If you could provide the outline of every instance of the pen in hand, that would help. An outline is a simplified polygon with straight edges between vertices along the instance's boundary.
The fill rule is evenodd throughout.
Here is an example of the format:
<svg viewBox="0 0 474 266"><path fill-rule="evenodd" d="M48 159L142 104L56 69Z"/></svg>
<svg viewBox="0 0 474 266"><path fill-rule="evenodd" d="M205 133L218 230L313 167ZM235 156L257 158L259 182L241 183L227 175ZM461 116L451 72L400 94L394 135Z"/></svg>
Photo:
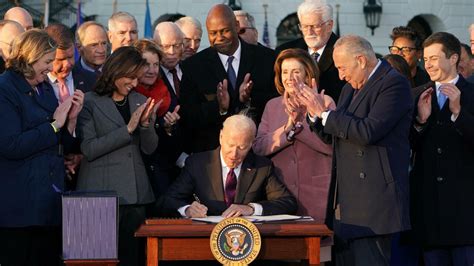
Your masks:
<svg viewBox="0 0 474 266"><path fill-rule="evenodd" d="M200 204L201 204L201 201L200 200L194 192L193 195L193 196L196 202Z"/></svg>

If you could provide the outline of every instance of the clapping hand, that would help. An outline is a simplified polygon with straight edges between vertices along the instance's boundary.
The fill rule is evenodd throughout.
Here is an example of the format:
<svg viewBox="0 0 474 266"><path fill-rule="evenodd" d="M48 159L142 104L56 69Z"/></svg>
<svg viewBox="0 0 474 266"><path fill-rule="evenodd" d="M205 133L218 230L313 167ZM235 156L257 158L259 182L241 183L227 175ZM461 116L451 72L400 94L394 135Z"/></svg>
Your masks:
<svg viewBox="0 0 474 266"><path fill-rule="evenodd" d="M239 89L239 99L241 103L245 103L249 101L251 93L253 86L253 81L249 79L251 77L250 73L247 73L244 78L244 80L240 86Z"/></svg>
<svg viewBox="0 0 474 266"><path fill-rule="evenodd" d="M228 83L227 79L222 80L224 81L218 83L217 88L217 93L216 91L217 97L217 99L219 107L219 112L224 113L225 111L226 113L229 107L230 99L230 97L228 91Z"/></svg>
<svg viewBox="0 0 474 266"><path fill-rule="evenodd" d="M446 95L449 100L449 109L456 118L459 114L461 109L460 99L461 93L459 89L453 84L449 83L446 83L441 85L440 89L440 93L442 93Z"/></svg>
<svg viewBox="0 0 474 266"><path fill-rule="evenodd" d="M56 109L53 115L54 122L53 122L55 127L59 129L63 127L65 123L72 105L72 97L70 97L61 103L59 105Z"/></svg>
<svg viewBox="0 0 474 266"><path fill-rule="evenodd" d="M148 98L146 103L146 107L142 114L141 113L140 122L141 127L143 127L148 128L150 124L154 123L156 119L156 112L158 108L161 104L163 100L160 100L157 104L154 99Z"/></svg>
<svg viewBox="0 0 474 266"><path fill-rule="evenodd" d="M421 94L417 104L418 114L417 118L418 123L422 124L426 123L426 122L431 114L432 110L431 105L431 96L433 92L433 88L430 88L426 90Z"/></svg>
<svg viewBox="0 0 474 266"><path fill-rule="evenodd" d="M315 79L313 77L312 82L312 88L301 82L298 83L299 90L296 90L296 95L299 102L306 106L306 109L310 116L315 117L313 116L321 117L321 113L327 110L325 103L324 90L321 91L321 93L318 93Z"/></svg>

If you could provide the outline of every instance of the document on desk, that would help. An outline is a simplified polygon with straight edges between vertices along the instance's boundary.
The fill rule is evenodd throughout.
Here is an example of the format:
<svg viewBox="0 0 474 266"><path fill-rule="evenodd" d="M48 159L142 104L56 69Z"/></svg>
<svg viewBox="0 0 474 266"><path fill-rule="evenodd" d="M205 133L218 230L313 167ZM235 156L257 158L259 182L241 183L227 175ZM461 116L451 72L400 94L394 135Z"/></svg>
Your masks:
<svg viewBox="0 0 474 266"><path fill-rule="evenodd" d="M297 220L312 221L313 219L312 217L308 216L283 215L282 215L270 215L266 216L241 216L244 218L252 222L267 222L288 221ZM220 216L206 216L208 217L198 218L192 218L192 220L210 223L218 223L224 219L224 217Z"/></svg>

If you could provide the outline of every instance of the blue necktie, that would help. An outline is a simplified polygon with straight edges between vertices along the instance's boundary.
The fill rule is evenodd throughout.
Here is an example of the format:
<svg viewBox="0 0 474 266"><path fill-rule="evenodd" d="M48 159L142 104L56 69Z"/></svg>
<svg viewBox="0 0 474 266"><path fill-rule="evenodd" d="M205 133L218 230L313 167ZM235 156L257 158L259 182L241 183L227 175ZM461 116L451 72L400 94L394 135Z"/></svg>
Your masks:
<svg viewBox="0 0 474 266"><path fill-rule="evenodd" d="M442 109L445 103L447 98L446 95L443 94L440 90L440 88L438 88L438 95L437 97L439 108Z"/></svg>
<svg viewBox="0 0 474 266"><path fill-rule="evenodd" d="M318 62L318 59L320 55L318 52L315 52L311 54L311 55L317 65Z"/></svg>
<svg viewBox="0 0 474 266"><path fill-rule="evenodd" d="M227 61L228 65L228 67L227 71L228 79L234 90L236 89L236 74L234 69L232 65L232 62L234 58L233 56L229 56Z"/></svg>

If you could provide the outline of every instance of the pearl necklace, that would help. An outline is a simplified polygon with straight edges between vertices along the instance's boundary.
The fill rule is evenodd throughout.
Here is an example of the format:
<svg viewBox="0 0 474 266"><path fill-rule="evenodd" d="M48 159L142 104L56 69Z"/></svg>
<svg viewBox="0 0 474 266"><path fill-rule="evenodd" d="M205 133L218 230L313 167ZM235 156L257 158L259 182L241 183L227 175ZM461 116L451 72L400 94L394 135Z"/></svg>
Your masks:
<svg viewBox="0 0 474 266"><path fill-rule="evenodd" d="M116 105L120 107L122 107L127 103L128 97L129 96L125 96L124 100L121 101L117 101L113 100L113 101L115 104ZM123 103L118 103L121 102Z"/></svg>

